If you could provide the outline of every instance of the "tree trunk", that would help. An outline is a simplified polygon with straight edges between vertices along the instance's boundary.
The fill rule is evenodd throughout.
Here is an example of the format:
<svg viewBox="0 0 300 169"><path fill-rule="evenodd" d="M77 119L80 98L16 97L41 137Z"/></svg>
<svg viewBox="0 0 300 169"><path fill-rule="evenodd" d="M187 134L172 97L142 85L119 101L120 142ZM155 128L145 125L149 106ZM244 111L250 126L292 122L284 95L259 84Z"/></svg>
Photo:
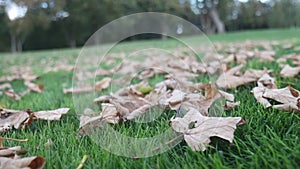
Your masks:
<svg viewBox="0 0 300 169"><path fill-rule="evenodd" d="M219 14L216 8L217 7L212 7L209 11L209 15L213 22L216 27L218 33L224 33L225 31L225 27L223 21L220 19Z"/></svg>
<svg viewBox="0 0 300 169"><path fill-rule="evenodd" d="M17 51L20 52L22 52L23 48L23 45L22 40L18 39L17 47Z"/></svg>
<svg viewBox="0 0 300 169"><path fill-rule="evenodd" d="M75 39L71 39L69 43L71 48L76 48L76 40Z"/></svg>
<svg viewBox="0 0 300 169"><path fill-rule="evenodd" d="M16 40L17 42L16 38L16 34L14 33L9 34L11 35L11 52L13 53L17 52L17 43Z"/></svg>
<svg viewBox="0 0 300 169"><path fill-rule="evenodd" d="M216 31L216 27L210 16L207 14L203 14L200 16L201 28L202 26L202 31L204 31L204 33L209 34L214 34Z"/></svg>

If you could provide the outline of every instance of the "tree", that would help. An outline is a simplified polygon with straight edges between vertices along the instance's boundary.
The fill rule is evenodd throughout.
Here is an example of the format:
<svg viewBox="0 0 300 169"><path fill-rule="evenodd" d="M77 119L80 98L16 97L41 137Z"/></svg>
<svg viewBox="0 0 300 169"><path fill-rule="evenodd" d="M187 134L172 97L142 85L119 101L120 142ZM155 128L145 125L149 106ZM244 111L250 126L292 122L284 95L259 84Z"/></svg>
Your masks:
<svg viewBox="0 0 300 169"><path fill-rule="evenodd" d="M61 7L63 5L63 1L47 0L48 1L42 0L34 0L36 1L28 0L15 0L13 1L6 1L6 12L8 17L6 19L6 24L10 30L11 42L11 52L17 52L15 51L21 52L23 49L23 45L25 41L28 34L35 28L47 28L52 18L57 12ZM10 16L10 8L18 8L17 11L23 11L23 13L18 15Z"/></svg>
<svg viewBox="0 0 300 169"><path fill-rule="evenodd" d="M295 27L300 26L300 22L299 18L300 14L299 10L300 8L300 2L297 0L274 0L273 3L273 8L271 14L269 18L269 25L272 27L278 27L276 28L282 27L280 28L289 27Z"/></svg>
<svg viewBox="0 0 300 169"><path fill-rule="evenodd" d="M196 0L196 2L195 4L199 11L200 15L201 23L203 31L209 34L217 32L218 33L224 33L225 31L225 27L224 23L221 19L219 13L220 8L224 6L227 2L227 0L221 0L226 2L224 3L225 2L220 3L219 0ZM222 5L222 6L220 5L221 3Z"/></svg>

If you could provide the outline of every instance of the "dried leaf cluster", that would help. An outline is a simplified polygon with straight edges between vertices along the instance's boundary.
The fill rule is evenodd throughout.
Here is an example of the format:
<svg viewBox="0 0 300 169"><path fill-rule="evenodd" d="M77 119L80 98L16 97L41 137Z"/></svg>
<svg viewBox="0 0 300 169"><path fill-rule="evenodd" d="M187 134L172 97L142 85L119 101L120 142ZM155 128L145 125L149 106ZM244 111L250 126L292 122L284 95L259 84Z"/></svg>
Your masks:
<svg viewBox="0 0 300 169"><path fill-rule="evenodd" d="M274 71L266 69L261 70L249 69L242 71L249 59L257 59L263 62L277 62L281 64L285 63L287 59L292 59L295 65L299 64L300 55L289 55L276 59L276 51L272 50L274 45L279 45L277 41L269 42L252 42L248 41L244 43L224 45L220 45L216 44L216 48L220 51L224 51L222 55L217 55L207 52L203 58L204 62L198 60L185 50L181 54L180 50L176 51L178 55L174 59L174 56L154 57L150 55L142 62L134 61L122 56L123 62L118 66L110 70L98 69L96 75L101 76L106 76L110 83L117 84L126 84L127 81L133 78L138 78L140 83L122 88L116 92L93 99L95 103L100 104L102 108L100 112L95 112L90 109L85 109L85 115L81 116L80 121L80 125L81 131L85 134L89 134L90 125L97 128L102 127L94 123L104 122L115 124L139 118L145 114L151 112L150 109L156 107L177 112L170 121L171 127L177 132L182 133L187 144L195 151L199 150L204 151L210 142L210 137L216 136L232 142L234 132L237 126L246 122L240 117L213 117L209 115L209 110L215 101L221 98L225 99L226 102L223 108L226 110L232 109L242 103L238 102L234 102L234 95L218 89L217 87L224 89L235 89L239 86L257 83L258 87L253 88L253 93L256 99L266 107L271 107L282 110L299 112L299 91L291 87L287 87L282 89L277 89L274 79L268 75ZM192 80L204 74L209 75L219 75L215 84L194 83ZM293 77L299 74L300 70L298 67L292 67L285 64L279 76L286 77ZM148 85L148 79L159 74L164 75L166 79L152 86ZM100 82L96 83L101 90L109 87L109 83ZM107 77L113 74L121 74L120 79L110 79ZM87 90L85 92L96 91L96 85ZM271 105L270 99L281 103L276 105ZM72 93L80 93L80 90L73 90ZM234 63L235 67L227 66ZM264 50L257 48L262 46ZM181 116L178 116L178 112L181 112Z"/></svg>

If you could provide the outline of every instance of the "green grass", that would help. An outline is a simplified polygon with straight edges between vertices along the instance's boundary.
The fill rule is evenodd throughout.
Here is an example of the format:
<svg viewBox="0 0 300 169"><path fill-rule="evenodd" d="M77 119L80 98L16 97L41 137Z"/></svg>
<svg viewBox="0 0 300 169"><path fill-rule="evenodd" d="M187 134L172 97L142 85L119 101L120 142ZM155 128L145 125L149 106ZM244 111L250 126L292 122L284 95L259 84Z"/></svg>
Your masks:
<svg viewBox="0 0 300 169"><path fill-rule="evenodd" d="M300 119L298 114L270 109L264 109L249 92L255 84L239 87L235 90L229 91L235 94L236 100L241 101L241 105L233 110L227 112L222 116L239 116L248 121L246 125L237 127L232 145L218 138L212 138L211 146L204 152L194 152L183 142L165 153L153 157L137 159L128 158L114 155L104 150L88 137L79 135L79 121L75 112L71 95L62 94L62 84L66 83L70 85L72 81L72 73L63 71L42 74L36 82L46 85L43 94L32 93L26 96L20 101L15 101L4 96L0 96L0 105L14 109L22 109L41 110L54 109L62 107L70 107L71 111L59 121L36 121L23 130L14 130L0 135L5 137L20 138L29 138L27 143L19 143L11 141L4 141L5 146L21 145L23 149L28 150L28 156L40 155L45 157L47 161L46 168L76 168L84 155L90 155L83 167L88 168L297 168L300 164ZM57 60L68 58L69 63L74 63L80 49L53 50L34 52L25 52L16 56L6 53L0 54L1 62L0 76L7 73L6 68L13 65L34 65L36 73L41 73L42 65L37 65L42 61ZM208 37L214 42L232 42L248 40L280 40L284 43L300 44L299 29L289 30L271 30L239 32L221 35L213 35ZM146 124L124 123L114 128L126 135L141 137L155 135L165 130L169 126L165 120L169 118L170 114L165 114L147 126ZM128 50L136 46L143 47L151 45L168 49L174 48L177 44L171 40L163 41L152 40L150 41L131 42L122 44L119 50ZM246 67L260 69L264 67L271 69L278 73L280 69L277 63L263 63L253 60L247 63ZM275 78L281 88L286 86L285 81L295 83L295 88L300 89L299 75L297 78ZM26 90L22 81L16 81L11 84L18 91ZM278 57L294 51L278 49ZM44 147L44 143L50 138L54 143L49 147ZM191 43L195 42L195 37L187 38ZM162 77L156 77L151 82L159 81ZM295 40L287 40L291 38L299 38Z"/></svg>

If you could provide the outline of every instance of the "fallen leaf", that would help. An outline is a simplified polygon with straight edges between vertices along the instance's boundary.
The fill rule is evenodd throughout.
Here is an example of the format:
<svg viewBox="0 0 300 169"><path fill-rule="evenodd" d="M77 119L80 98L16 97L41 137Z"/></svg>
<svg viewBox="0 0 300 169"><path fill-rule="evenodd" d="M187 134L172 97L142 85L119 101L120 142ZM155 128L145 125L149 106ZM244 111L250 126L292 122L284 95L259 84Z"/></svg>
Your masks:
<svg viewBox="0 0 300 169"><path fill-rule="evenodd" d="M0 90L11 89L12 89L12 87L10 83L5 83L0 85Z"/></svg>
<svg viewBox="0 0 300 169"><path fill-rule="evenodd" d="M34 116L38 119L47 120L59 120L63 114L65 114L71 109L67 108L60 108L55 110L51 110L41 111L33 112Z"/></svg>
<svg viewBox="0 0 300 169"><path fill-rule="evenodd" d="M10 98L16 100L21 100L21 96L17 93L15 93L11 88L10 90L4 91L4 94Z"/></svg>
<svg viewBox="0 0 300 169"><path fill-rule="evenodd" d="M16 154L20 154L17 152L21 152L25 151L21 149L21 146L16 146L14 147L0 147L0 157L12 157Z"/></svg>
<svg viewBox="0 0 300 169"><path fill-rule="evenodd" d="M224 107L225 110L230 110L240 105L240 101L236 102L232 102L226 101L226 103Z"/></svg>
<svg viewBox="0 0 300 169"><path fill-rule="evenodd" d="M79 128L81 128L86 125L90 123L98 120L102 120L102 116L99 114L93 117L90 116L92 116L96 113L92 110L87 108L87 109L84 110L84 115L80 116L80 123Z"/></svg>
<svg viewBox="0 0 300 169"><path fill-rule="evenodd" d="M96 91L100 92L101 91L104 89L108 88L110 84L112 79L108 77L103 78L101 81L95 83L95 87L94 85Z"/></svg>
<svg viewBox="0 0 300 169"><path fill-rule="evenodd" d="M269 71L265 70L257 70L249 69L242 74L239 72L243 65L238 65L240 66L237 66L220 75L216 82L216 84L218 87L226 89L231 88L235 88L241 85L256 81L263 75Z"/></svg>
<svg viewBox="0 0 300 169"><path fill-rule="evenodd" d="M0 157L0 168L7 169L22 169L26 168L35 169L40 169L44 168L46 161L44 157L38 156L34 156L34 157L16 158L12 159L10 158Z"/></svg>
<svg viewBox="0 0 300 169"><path fill-rule="evenodd" d="M291 87L287 87L279 89L278 90L273 77L272 79L269 75L265 74L262 78L258 80L258 87L253 88L252 92L257 101L262 104L265 108L272 107L276 109L287 111L294 111L298 113L300 113L300 101L299 103L300 98L299 95L300 95L299 91ZM274 105L273 105L269 102L269 98L276 101L280 104Z"/></svg>
<svg viewBox="0 0 300 169"><path fill-rule="evenodd" d="M300 72L300 66L296 67L291 67L291 66L287 64L287 65L284 66L281 71L280 74L281 75L284 77L293 77L299 74Z"/></svg>
<svg viewBox="0 0 300 169"><path fill-rule="evenodd" d="M141 107L136 109L136 110L133 111L125 117L127 120L132 120L137 117L138 117L143 114L147 112L151 106L151 105L146 104L142 106Z"/></svg>
<svg viewBox="0 0 300 169"><path fill-rule="evenodd" d="M1 116L0 121L0 132L4 132L12 129L13 128L17 129L22 128L25 124L29 117L28 113L24 111L11 110L7 109L0 109Z"/></svg>
<svg viewBox="0 0 300 169"><path fill-rule="evenodd" d="M109 123L115 124L119 123L120 119L121 119L116 107L115 106L115 105L108 103L102 103L101 106L102 104L101 118L103 118L103 120Z"/></svg>
<svg viewBox="0 0 300 169"><path fill-rule="evenodd" d="M172 128L176 131L184 134L184 139L193 151L200 151L198 150L205 151L207 146L210 142L210 137L215 136L222 138L229 141L231 144L234 136L233 134L236 128L236 125L243 119L240 117L210 117L202 116L200 112L192 108L183 118L177 117L171 119L171 124ZM191 124L195 125L191 127Z"/></svg>
<svg viewBox="0 0 300 169"><path fill-rule="evenodd" d="M272 106L270 102L265 98L263 96L266 90L273 89L277 89L277 85L275 83L275 79L271 77L267 74L266 74L262 76L257 82L258 87L256 87L252 89L252 93L253 93L256 100L262 104L264 108L267 108Z"/></svg>
<svg viewBox="0 0 300 169"><path fill-rule="evenodd" d="M40 84L36 84L29 81L24 81L24 85L28 87L30 90L35 92L40 93L44 90L44 85Z"/></svg>
<svg viewBox="0 0 300 169"><path fill-rule="evenodd" d="M85 86L87 87L76 87L65 89L63 89L63 93L66 94L78 94L92 92L94 91L94 88L90 86Z"/></svg>
<svg viewBox="0 0 300 169"><path fill-rule="evenodd" d="M282 104L273 105L272 107L276 109L287 111L294 111L298 113L300 113L300 102L299 104L300 99L299 95L299 91L291 87L284 87L286 88L278 89L273 89L267 90L263 93L263 97L270 99L272 99Z"/></svg>
<svg viewBox="0 0 300 169"><path fill-rule="evenodd" d="M276 53L275 51L256 51L256 53L257 57L264 61L270 62L275 60L274 57Z"/></svg>

